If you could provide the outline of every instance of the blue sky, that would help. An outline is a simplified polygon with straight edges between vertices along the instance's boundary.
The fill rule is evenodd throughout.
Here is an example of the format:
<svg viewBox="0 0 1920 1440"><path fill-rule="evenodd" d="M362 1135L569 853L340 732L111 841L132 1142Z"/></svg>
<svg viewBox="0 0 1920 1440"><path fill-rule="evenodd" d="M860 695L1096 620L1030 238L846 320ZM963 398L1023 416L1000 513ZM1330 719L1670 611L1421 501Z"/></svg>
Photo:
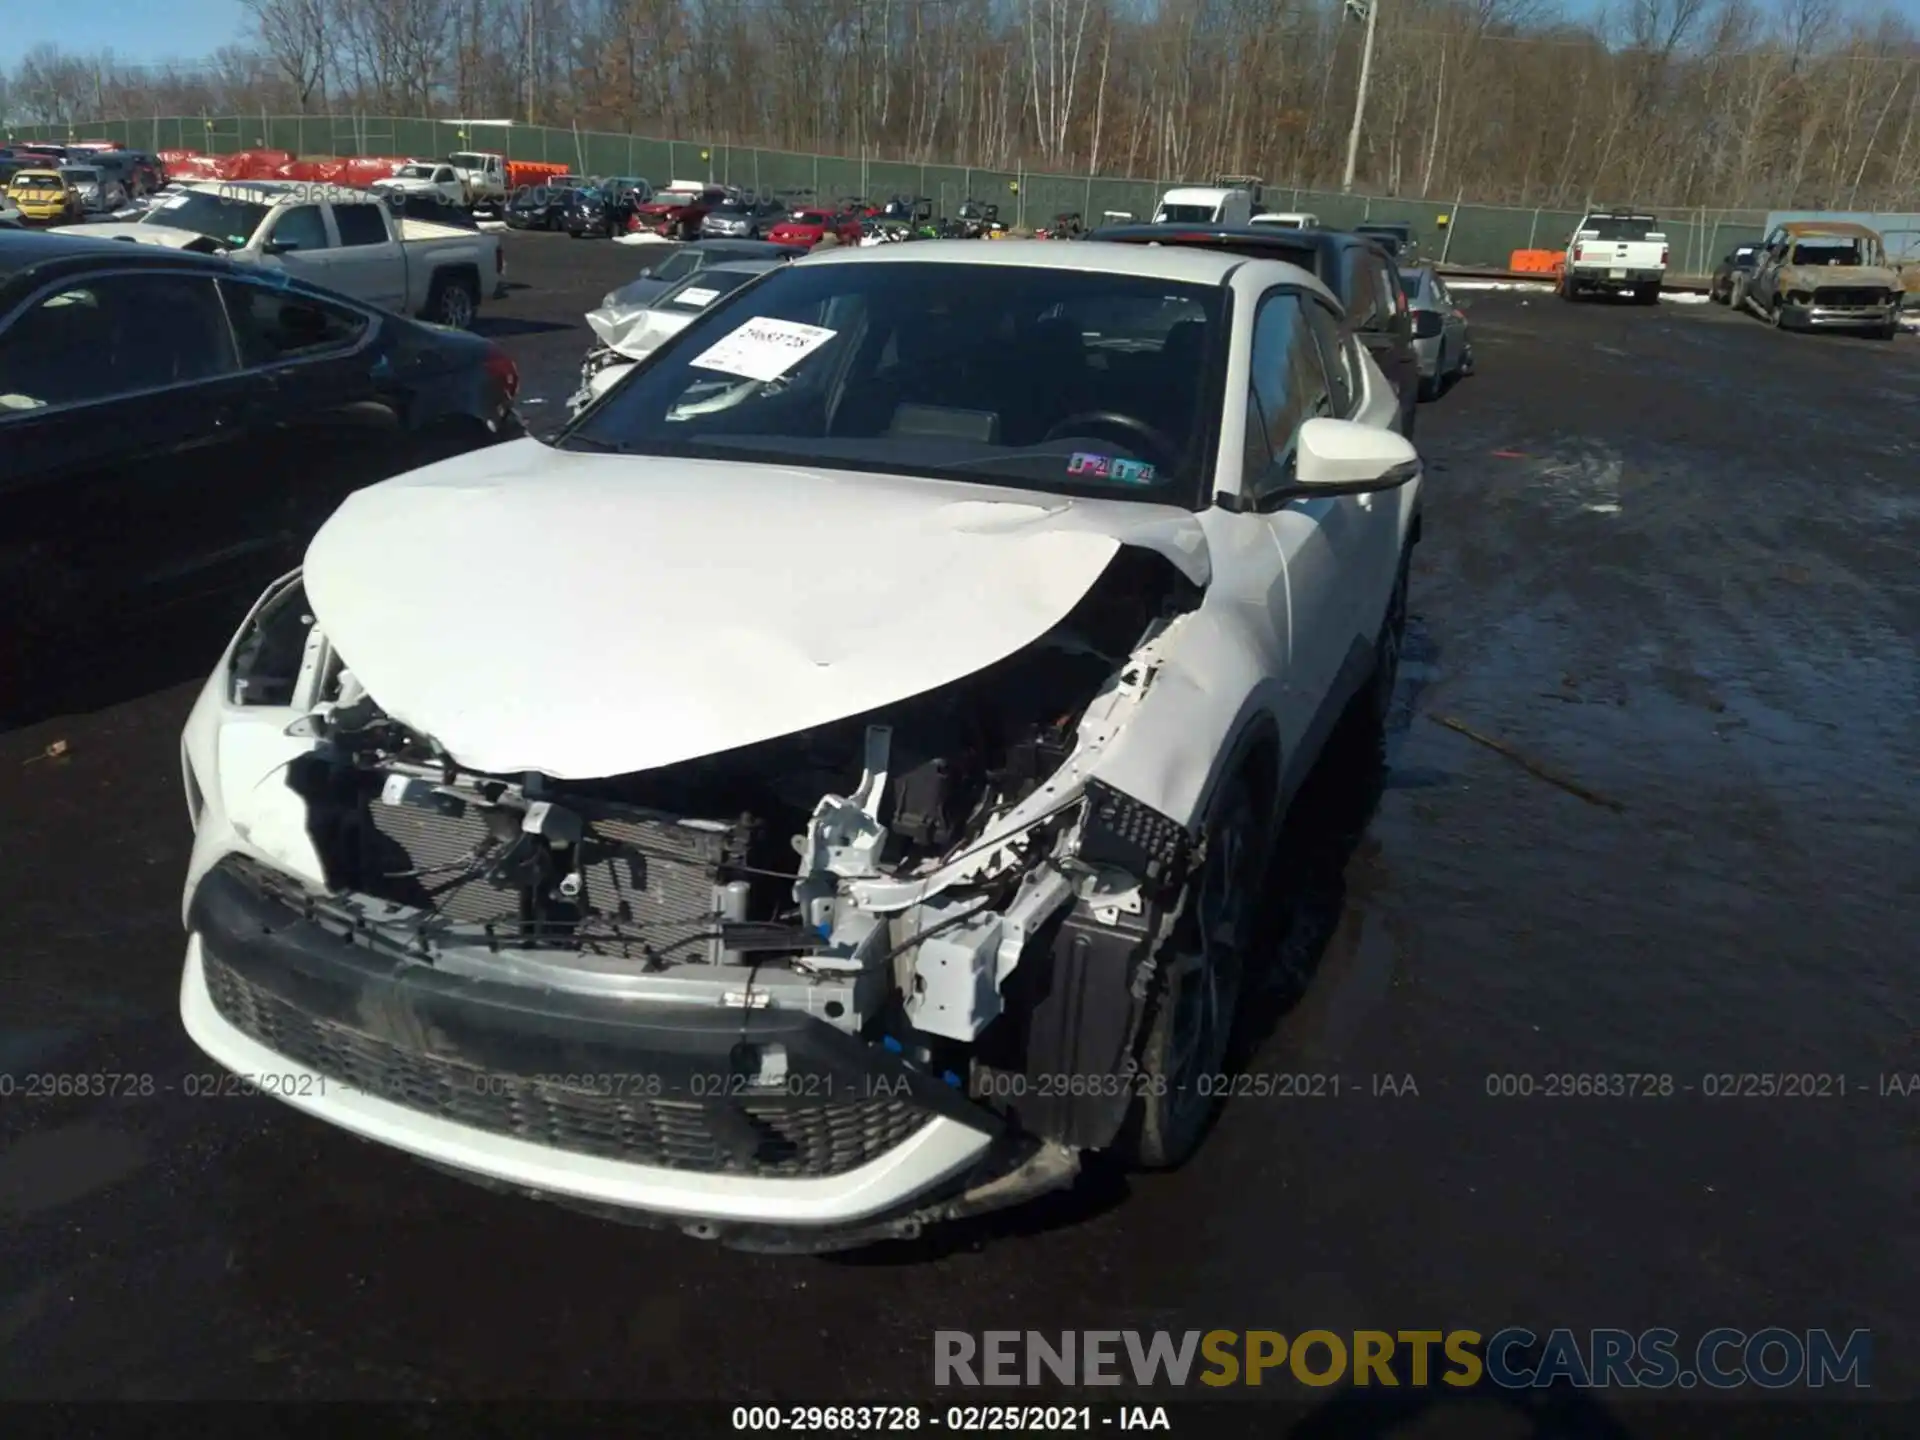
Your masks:
<svg viewBox="0 0 1920 1440"><path fill-rule="evenodd" d="M241 38L249 21L238 0L168 0L162 4L130 4L125 0L10 0L7 24L0 31L0 65L10 69L36 44L52 42L69 52L92 53L110 48L120 62L131 64L154 64L169 59L200 59Z"/></svg>

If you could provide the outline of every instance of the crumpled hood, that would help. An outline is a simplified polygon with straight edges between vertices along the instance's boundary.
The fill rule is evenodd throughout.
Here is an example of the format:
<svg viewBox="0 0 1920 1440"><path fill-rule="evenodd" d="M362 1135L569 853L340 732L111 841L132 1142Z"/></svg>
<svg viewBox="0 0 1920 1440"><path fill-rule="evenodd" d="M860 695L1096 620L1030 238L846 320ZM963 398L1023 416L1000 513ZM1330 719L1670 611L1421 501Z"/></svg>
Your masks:
<svg viewBox="0 0 1920 1440"><path fill-rule="evenodd" d="M629 773L743 746L874 709L963 678L1033 642L1068 614L1125 542L1161 551L1201 585L1211 576L1199 519L1182 509L1123 501L1090 501L971 485L762 464L566 453L526 439L488 448L353 493L320 530L307 551L304 584L318 624L368 691L396 719L435 738L458 762L480 771L587 779Z"/></svg>
<svg viewBox="0 0 1920 1440"><path fill-rule="evenodd" d="M1794 287L1811 290L1828 287L1855 287L1878 286L1896 290L1901 288L1901 278L1892 268L1880 266L1839 266L1803 265L1781 267L1781 281Z"/></svg>
<svg viewBox="0 0 1920 1440"><path fill-rule="evenodd" d="M681 315L635 306L603 306L587 313L585 317L591 330L599 340L610 348L635 359L643 358L669 336L688 325L695 315Z"/></svg>

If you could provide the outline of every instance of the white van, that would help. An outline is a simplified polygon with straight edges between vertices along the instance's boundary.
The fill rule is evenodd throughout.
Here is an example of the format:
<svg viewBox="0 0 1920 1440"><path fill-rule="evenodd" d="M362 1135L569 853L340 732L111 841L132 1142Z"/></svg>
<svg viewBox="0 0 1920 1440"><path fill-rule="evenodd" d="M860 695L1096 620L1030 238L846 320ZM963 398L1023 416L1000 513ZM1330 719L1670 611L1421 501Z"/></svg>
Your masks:
<svg viewBox="0 0 1920 1440"><path fill-rule="evenodd" d="M1246 225L1253 216L1254 193L1244 188L1215 186L1170 189L1163 196L1152 219L1155 224L1189 224Z"/></svg>

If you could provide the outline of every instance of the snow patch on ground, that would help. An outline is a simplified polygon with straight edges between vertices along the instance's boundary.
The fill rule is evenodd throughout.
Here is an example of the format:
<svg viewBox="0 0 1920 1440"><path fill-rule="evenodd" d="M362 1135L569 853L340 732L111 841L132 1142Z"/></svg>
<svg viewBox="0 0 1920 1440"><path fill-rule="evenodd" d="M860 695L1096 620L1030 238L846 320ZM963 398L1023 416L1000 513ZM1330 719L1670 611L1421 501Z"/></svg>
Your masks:
<svg viewBox="0 0 1920 1440"><path fill-rule="evenodd" d="M509 228L504 221L492 220L481 220L476 222L477 228L482 231L493 232L504 232Z"/></svg>
<svg viewBox="0 0 1920 1440"><path fill-rule="evenodd" d="M1449 290L1456 292L1492 291L1552 293L1556 288L1551 282L1457 279L1450 279L1446 282ZM1710 297L1703 293L1669 290L1663 290L1659 298L1664 302L1683 304L1710 304Z"/></svg>
<svg viewBox="0 0 1920 1440"><path fill-rule="evenodd" d="M659 235L649 232L636 232L614 237L612 243L627 245L660 245L678 243Z"/></svg>

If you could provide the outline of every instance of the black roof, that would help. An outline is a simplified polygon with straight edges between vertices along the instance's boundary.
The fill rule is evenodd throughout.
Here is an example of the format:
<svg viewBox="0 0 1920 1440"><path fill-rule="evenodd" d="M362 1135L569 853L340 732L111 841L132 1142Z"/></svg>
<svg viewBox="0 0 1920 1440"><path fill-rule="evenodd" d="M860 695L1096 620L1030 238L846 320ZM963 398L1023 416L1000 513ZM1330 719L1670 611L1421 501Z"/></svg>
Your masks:
<svg viewBox="0 0 1920 1440"><path fill-rule="evenodd" d="M20 286L34 286L69 272L82 273L109 262L116 269L139 268L264 278L278 286L332 298L334 293L280 272L264 272L217 256L128 240L65 235L57 232L0 229L0 292Z"/></svg>
<svg viewBox="0 0 1920 1440"><path fill-rule="evenodd" d="M1371 236L1324 229L1285 229L1268 226L1160 223L1105 226L1093 231L1089 240L1139 244L1155 243L1203 246L1210 244L1231 245L1237 253L1270 252L1274 258L1317 271L1322 263L1349 249L1371 249L1386 256L1386 250Z"/></svg>

